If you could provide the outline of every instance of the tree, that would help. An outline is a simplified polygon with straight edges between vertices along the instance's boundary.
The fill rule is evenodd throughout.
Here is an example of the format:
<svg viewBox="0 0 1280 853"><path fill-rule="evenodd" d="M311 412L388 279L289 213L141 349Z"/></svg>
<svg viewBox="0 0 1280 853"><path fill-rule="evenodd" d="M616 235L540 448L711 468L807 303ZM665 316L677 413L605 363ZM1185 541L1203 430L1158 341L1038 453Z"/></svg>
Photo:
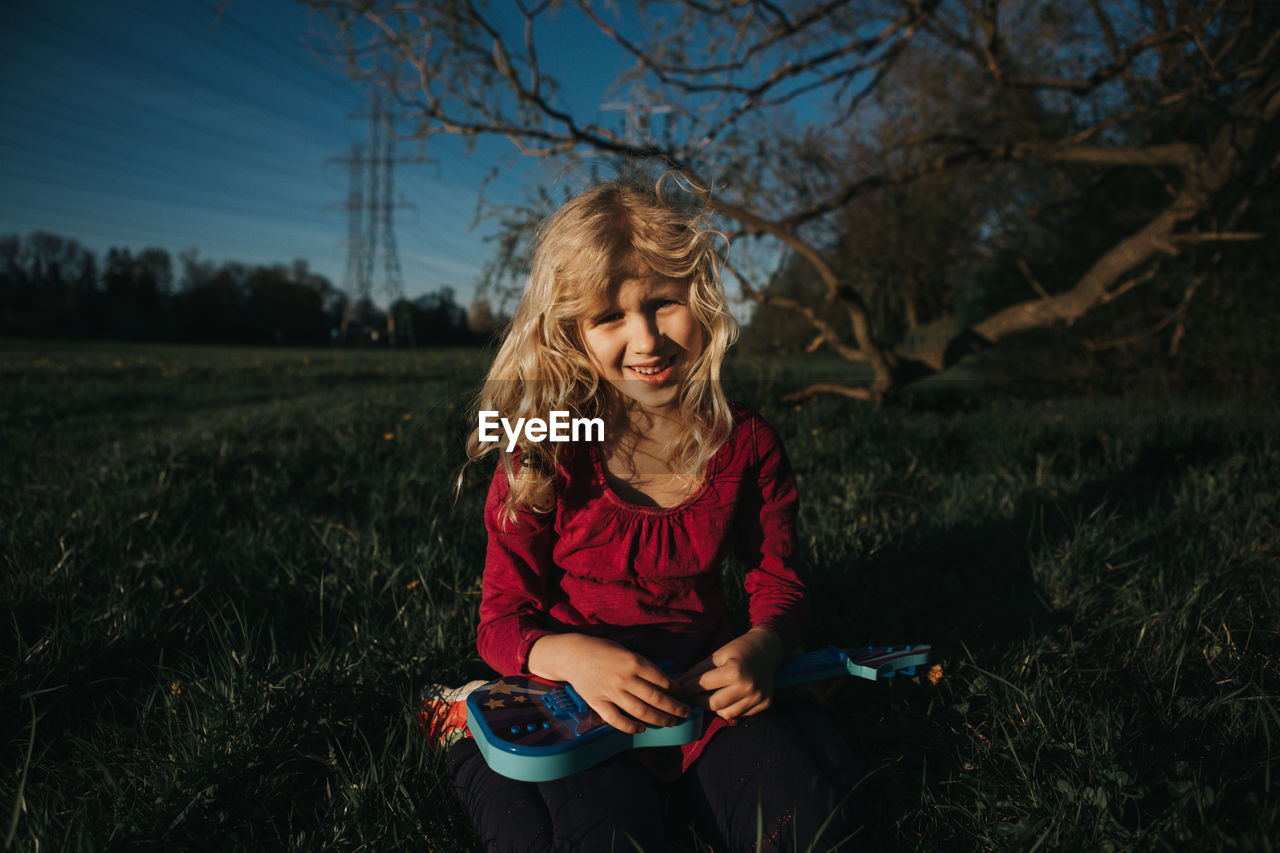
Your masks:
<svg viewBox="0 0 1280 853"><path fill-rule="evenodd" d="M209 260L201 260L195 250L187 250L179 256L183 266L182 287L175 301L175 312L180 338L191 342L212 343L218 342L249 343L253 341L255 325L249 310L249 278L252 271L242 263L228 262L220 266Z"/></svg>
<svg viewBox="0 0 1280 853"><path fill-rule="evenodd" d="M247 277L247 321L250 336L254 343L266 343L316 346L328 343L333 322L325 307L332 289L327 279L312 274L306 262L298 260L290 268L280 264L256 267Z"/></svg>
<svg viewBox="0 0 1280 853"><path fill-rule="evenodd" d="M295 260L291 265L279 264L252 266L232 261L220 264L200 258L196 250L186 250L178 256L182 267L181 287L174 299L173 313L178 338L192 341L316 346L328 343L343 311L342 296L326 278L311 271L306 260Z"/></svg>
<svg viewBox="0 0 1280 853"><path fill-rule="evenodd" d="M1138 290L1181 285L1181 303L1206 296L1193 282L1228 252L1265 233L1252 217L1255 200L1273 193L1280 142L1275 123L1280 109L1279 10L1260 0L984 0L887 0L877 3L698 0L603 7L588 0L487 5L472 0L303 0L327 15L351 74L390 87L418 134L504 135L525 155L615 157L670 169L705 199L732 239L759 238L762 249L746 257L789 257L821 296L818 303L761 284L761 273L736 261L730 270L760 311L784 308L797 312L823 346L870 368L871 380L861 385L828 383L808 389L877 401L918 377L945 370L966 354L1015 336L1073 325ZM600 34L627 63L613 85L633 105L621 127L597 108L583 109L556 74L550 39L572 19ZM904 260L928 243L911 225L919 217L947 221L925 190L940 185L967 204L946 240L974 255L966 281L938 281ZM976 313L918 348L902 345L923 314L948 311L959 294ZM860 216L903 245L870 265L851 238ZM1080 239L1064 270L1063 242L1032 220L1065 210ZM1081 211L1126 183L1133 190L1106 218L1115 229L1088 226Z"/></svg>
<svg viewBox="0 0 1280 853"><path fill-rule="evenodd" d="M467 313L456 303L453 288L446 287L424 294L413 300L403 300L392 307L411 325L418 344L426 346L455 346L470 343L471 339L467 326Z"/></svg>
<svg viewBox="0 0 1280 853"><path fill-rule="evenodd" d="M24 239L15 234L0 237L0 328L11 334L35 334L57 336L79 336L91 331L94 315L101 311L101 295L98 289L97 259L75 240L46 232L34 232Z"/></svg>
<svg viewBox="0 0 1280 853"><path fill-rule="evenodd" d="M166 250L155 248L147 248L135 255L128 249L112 248L108 251L102 276L103 293L105 304L105 335L116 339L145 340L165 339L169 334L166 324L174 277L172 259Z"/></svg>

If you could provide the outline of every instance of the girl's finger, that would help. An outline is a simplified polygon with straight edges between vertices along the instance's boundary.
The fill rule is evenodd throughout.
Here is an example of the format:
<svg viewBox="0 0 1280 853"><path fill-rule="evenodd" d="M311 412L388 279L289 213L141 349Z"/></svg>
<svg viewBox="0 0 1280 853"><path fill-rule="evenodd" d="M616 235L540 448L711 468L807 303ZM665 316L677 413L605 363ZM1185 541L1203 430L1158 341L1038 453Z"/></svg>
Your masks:
<svg viewBox="0 0 1280 853"><path fill-rule="evenodd" d="M602 703L600 708L594 708L603 721L618 731L634 734L644 731L645 727L644 723L637 721L626 714L616 705L612 703Z"/></svg>
<svg viewBox="0 0 1280 853"><path fill-rule="evenodd" d="M661 690L670 691L674 689L676 682L670 675L648 660L643 660L641 664L636 671L636 677L655 685Z"/></svg>
<svg viewBox="0 0 1280 853"><path fill-rule="evenodd" d="M745 716L749 716L759 710L763 710L763 708L758 708L758 699L751 697L745 697L733 702L726 707L716 712L718 716L730 720Z"/></svg>
<svg viewBox="0 0 1280 853"><path fill-rule="evenodd" d="M627 697L620 702L618 707L633 719L641 724L641 730L647 725L662 727L670 726L681 722L683 718L663 711L633 695ZM627 729L634 733L637 729Z"/></svg>
<svg viewBox="0 0 1280 853"><path fill-rule="evenodd" d="M734 719L737 715L737 707L742 704L740 699L736 697L723 695L724 691L713 696L710 708L716 715L724 719Z"/></svg>
<svg viewBox="0 0 1280 853"><path fill-rule="evenodd" d="M676 680L674 685L676 689L683 689L696 682L699 677L704 673L716 667L711 658L705 658L685 672Z"/></svg>
<svg viewBox="0 0 1280 853"><path fill-rule="evenodd" d="M686 690L701 692L713 692L735 683L734 672L724 667L713 667L699 673L684 686Z"/></svg>
<svg viewBox="0 0 1280 853"><path fill-rule="evenodd" d="M708 703L703 706L726 719L752 715L767 708L771 704L772 696L758 689L743 686L735 684L709 694Z"/></svg>
<svg viewBox="0 0 1280 853"><path fill-rule="evenodd" d="M637 699L649 706L674 718L678 721L688 717L690 711L689 707L672 696L667 692L646 683L638 687L634 694Z"/></svg>

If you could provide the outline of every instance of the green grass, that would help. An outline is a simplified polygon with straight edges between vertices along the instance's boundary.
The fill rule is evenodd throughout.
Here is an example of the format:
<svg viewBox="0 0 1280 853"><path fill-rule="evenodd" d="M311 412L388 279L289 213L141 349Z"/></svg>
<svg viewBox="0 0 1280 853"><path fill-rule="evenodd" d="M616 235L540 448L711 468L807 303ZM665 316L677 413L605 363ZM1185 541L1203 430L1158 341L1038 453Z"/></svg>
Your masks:
<svg viewBox="0 0 1280 853"><path fill-rule="evenodd" d="M242 350L13 343L0 344L0 443L4 456L0 519L3 775L0 779L0 834L12 850L479 849L432 753L419 739L410 713L420 685L486 675L472 647L485 539L478 514L488 476L475 469L454 502L466 397L484 368L477 354ZM795 408L780 398L813 367L748 359L732 364L734 395L759 407L784 435L804 497L802 532L816 596L813 642L932 641L945 677L845 685L830 711L863 764L871 823L862 846L877 850L1275 850L1280 833L1280 564L1276 471L1280 469L1280 422L1275 405L1166 398L1075 400L964 383L936 383L880 409L828 399ZM698 849L686 834L672 834L678 849Z"/></svg>

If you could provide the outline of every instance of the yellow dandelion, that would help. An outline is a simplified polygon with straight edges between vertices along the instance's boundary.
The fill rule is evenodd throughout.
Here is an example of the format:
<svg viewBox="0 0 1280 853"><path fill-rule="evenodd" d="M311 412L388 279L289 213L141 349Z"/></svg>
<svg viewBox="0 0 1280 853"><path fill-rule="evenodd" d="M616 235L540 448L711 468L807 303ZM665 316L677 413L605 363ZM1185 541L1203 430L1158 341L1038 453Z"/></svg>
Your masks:
<svg viewBox="0 0 1280 853"><path fill-rule="evenodd" d="M929 669L926 675L926 678L930 685L937 685L943 677L943 670L940 664L933 664Z"/></svg>
<svg viewBox="0 0 1280 853"><path fill-rule="evenodd" d="M383 434L383 440L390 441L394 439L394 433L388 432Z"/></svg>

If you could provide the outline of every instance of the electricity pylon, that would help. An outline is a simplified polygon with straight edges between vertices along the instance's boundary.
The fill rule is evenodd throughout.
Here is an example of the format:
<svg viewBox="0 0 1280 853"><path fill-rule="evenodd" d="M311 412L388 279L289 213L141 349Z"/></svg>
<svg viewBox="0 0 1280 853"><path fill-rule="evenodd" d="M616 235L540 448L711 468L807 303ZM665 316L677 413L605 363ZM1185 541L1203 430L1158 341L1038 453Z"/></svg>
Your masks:
<svg viewBox="0 0 1280 853"><path fill-rule="evenodd" d="M349 166L349 192L346 201L338 205L348 213L348 251L344 285L348 298L340 325L340 340L345 343L353 325L362 328L371 324L362 315L373 303L375 273L380 255L384 274L381 291L387 299L386 330L389 344L394 347L401 336L415 346L413 327L404 305L403 272L399 261L393 223L393 209L414 207L410 203L395 200L393 175L395 162L413 162L396 158L392 116L383 107L380 99L375 98L369 115L370 131L368 145L356 144L348 157L332 158L328 161ZM379 336L378 330L369 330L375 342Z"/></svg>

